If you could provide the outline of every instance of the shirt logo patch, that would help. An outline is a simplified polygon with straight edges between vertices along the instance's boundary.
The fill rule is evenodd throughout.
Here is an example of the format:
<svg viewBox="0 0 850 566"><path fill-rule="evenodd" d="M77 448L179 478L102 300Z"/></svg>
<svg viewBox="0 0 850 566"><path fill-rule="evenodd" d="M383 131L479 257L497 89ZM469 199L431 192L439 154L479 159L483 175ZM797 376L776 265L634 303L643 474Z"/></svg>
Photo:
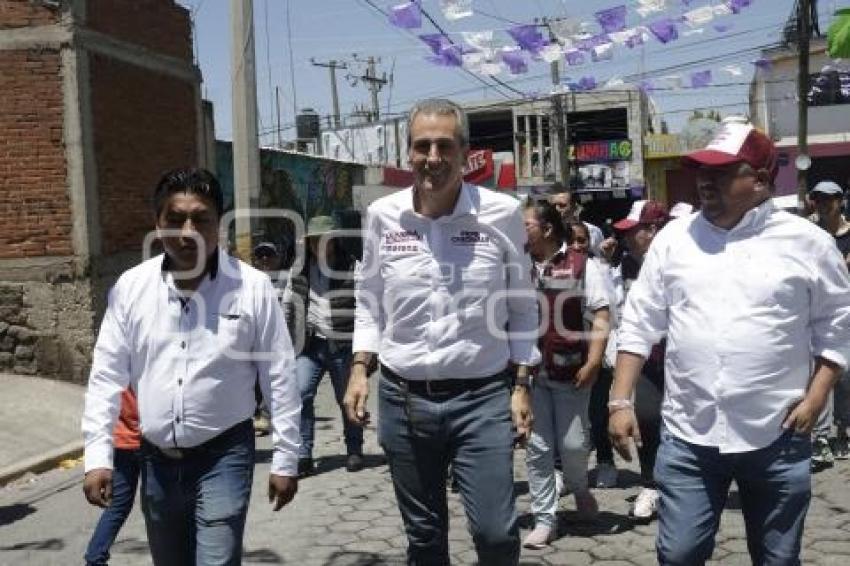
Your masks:
<svg viewBox="0 0 850 566"><path fill-rule="evenodd" d="M459 235L451 237L451 243L460 246L473 246L477 244L489 243L491 237L478 231L461 231Z"/></svg>
<svg viewBox="0 0 850 566"><path fill-rule="evenodd" d="M416 231L404 230L402 231L385 232L383 236L384 238L384 244L395 244L422 240L422 236Z"/></svg>

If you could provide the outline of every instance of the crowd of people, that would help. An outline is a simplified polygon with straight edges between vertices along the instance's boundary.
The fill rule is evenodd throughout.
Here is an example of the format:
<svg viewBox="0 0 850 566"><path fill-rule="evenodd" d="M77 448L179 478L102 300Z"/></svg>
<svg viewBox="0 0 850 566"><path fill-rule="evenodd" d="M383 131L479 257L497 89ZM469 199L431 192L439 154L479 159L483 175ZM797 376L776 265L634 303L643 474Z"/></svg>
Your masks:
<svg viewBox="0 0 850 566"><path fill-rule="evenodd" d="M557 189L545 199L522 201L462 181L470 139L465 112L449 100L431 99L416 103L409 115L409 158L414 186L373 202L364 216L362 259L357 260L336 244L333 217L310 218L303 236L304 256L282 277L281 249L267 241L253 248L252 267L219 250L218 224L222 211L221 190L214 176L197 168L166 173L154 192L156 228L165 252L124 273L112 290L94 353L84 416L86 499L105 509L86 553L87 564L107 564L111 544L133 505L137 483L154 564L238 564L254 467L254 434L272 433L273 454L267 495L277 511L295 497L299 479L315 474L315 398L321 378L328 373L343 417L347 471L361 471L369 391L378 390L378 433L408 540L409 565L449 565L447 489L450 477L461 497L480 564L517 565L522 547L541 549L557 538L560 497L568 493L580 519L592 521L600 511L592 490L618 487L616 457L639 460L641 488L629 513L637 522L658 519L657 558L664 565L699 565L708 560L732 479L737 483L753 564L796 565L811 491L811 472L848 456L850 393L846 354L850 341L850 223L841 215L844 192L836 182L821 182L810 191L815 215L809 220L777 209L771 201L778 157L772 141L745 121L727 120L711 144L683 159L696 172L700 209L639 199L609 234L583 220L572 192ZM534 527L522 539L517 516L513 461L516 446L524 447Z"/></svg>

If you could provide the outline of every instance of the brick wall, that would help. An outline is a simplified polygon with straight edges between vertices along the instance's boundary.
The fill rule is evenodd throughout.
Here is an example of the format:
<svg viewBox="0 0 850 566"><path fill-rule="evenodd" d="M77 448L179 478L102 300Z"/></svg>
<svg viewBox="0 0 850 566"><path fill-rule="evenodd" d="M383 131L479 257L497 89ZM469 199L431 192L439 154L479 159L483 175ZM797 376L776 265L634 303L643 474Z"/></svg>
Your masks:
<svg viewBox="0 0 850 566"><path fill-rule="evenodd" d="M197 164L196 115L194 92L191 84L169 76L149 71L97 55L91 55L93 123L101 222L102 251L104 255L125 251L141 249L144 235L154 227L151 202L152 190L164 171L179 166Z"/></svg>
<svg viewBox="0 0 850 566"><path fill-rule="evenodd" d="M63 130L63 98L59 53L53 50L0 51L0 162L0 258L68 255L73 253L71 239L71 217L62 134Z"/></svg>
<svg viewBox="0 0 850 566"><path fill-rule="evenodd" d="M178 5L172 0L88 0L86 14L86 27L125 41L137 44L157 52L187 61L192 61L192 48L190 19L188 10Z"/></svg>
<svg viewBox="0 0 850 566"><path fill-rule="evenodd" d="M0 0L0 29L9 29L42 25L54 24L59 21L60 11L56 8L52 8L44 6L30 0Z"/></svg>

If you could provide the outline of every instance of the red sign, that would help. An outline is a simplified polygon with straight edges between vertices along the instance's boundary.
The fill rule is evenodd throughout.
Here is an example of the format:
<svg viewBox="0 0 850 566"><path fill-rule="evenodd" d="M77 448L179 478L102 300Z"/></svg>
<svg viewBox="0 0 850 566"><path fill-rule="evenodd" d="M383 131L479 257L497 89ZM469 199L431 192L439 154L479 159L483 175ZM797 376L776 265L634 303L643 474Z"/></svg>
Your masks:
<svg viewBox="0 0 850 566"><path fill-rule="evenodd" d="M492 178L494 172L493 151L489 149L471 150L468 156L464 180L469 183L478 184L482 183Z"/></svg>

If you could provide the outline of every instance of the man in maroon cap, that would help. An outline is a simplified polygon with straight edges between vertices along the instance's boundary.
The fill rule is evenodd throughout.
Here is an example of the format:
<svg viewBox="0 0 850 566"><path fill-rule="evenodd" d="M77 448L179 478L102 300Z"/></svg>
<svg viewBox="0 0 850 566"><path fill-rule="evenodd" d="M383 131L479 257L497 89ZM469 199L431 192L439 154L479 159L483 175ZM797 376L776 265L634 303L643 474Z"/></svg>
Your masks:
<svg viewBox="0 0 850 566"><path fill-rule="evenodd" d="M609 406L611 436L618 451L628 455L630 439L641 442L631 399L637 377L653 345L666 335L663 427L654 475L660 494L657 552L660 565L701 565L712 556L716 531L732 479L737 483L753 564L799 565L800 542L810 497L810 432L837 377L847 364L846 349L850 341L850 276L830 236L806 220L776 209L770 198L777 167L776 150L770 139L743 120L726 120L709 147L686 156L684 164L697 169L697 186L702 206L700 213L673 220L654 239L635 283L631 286L618 333L618 356Z"/></svg>

